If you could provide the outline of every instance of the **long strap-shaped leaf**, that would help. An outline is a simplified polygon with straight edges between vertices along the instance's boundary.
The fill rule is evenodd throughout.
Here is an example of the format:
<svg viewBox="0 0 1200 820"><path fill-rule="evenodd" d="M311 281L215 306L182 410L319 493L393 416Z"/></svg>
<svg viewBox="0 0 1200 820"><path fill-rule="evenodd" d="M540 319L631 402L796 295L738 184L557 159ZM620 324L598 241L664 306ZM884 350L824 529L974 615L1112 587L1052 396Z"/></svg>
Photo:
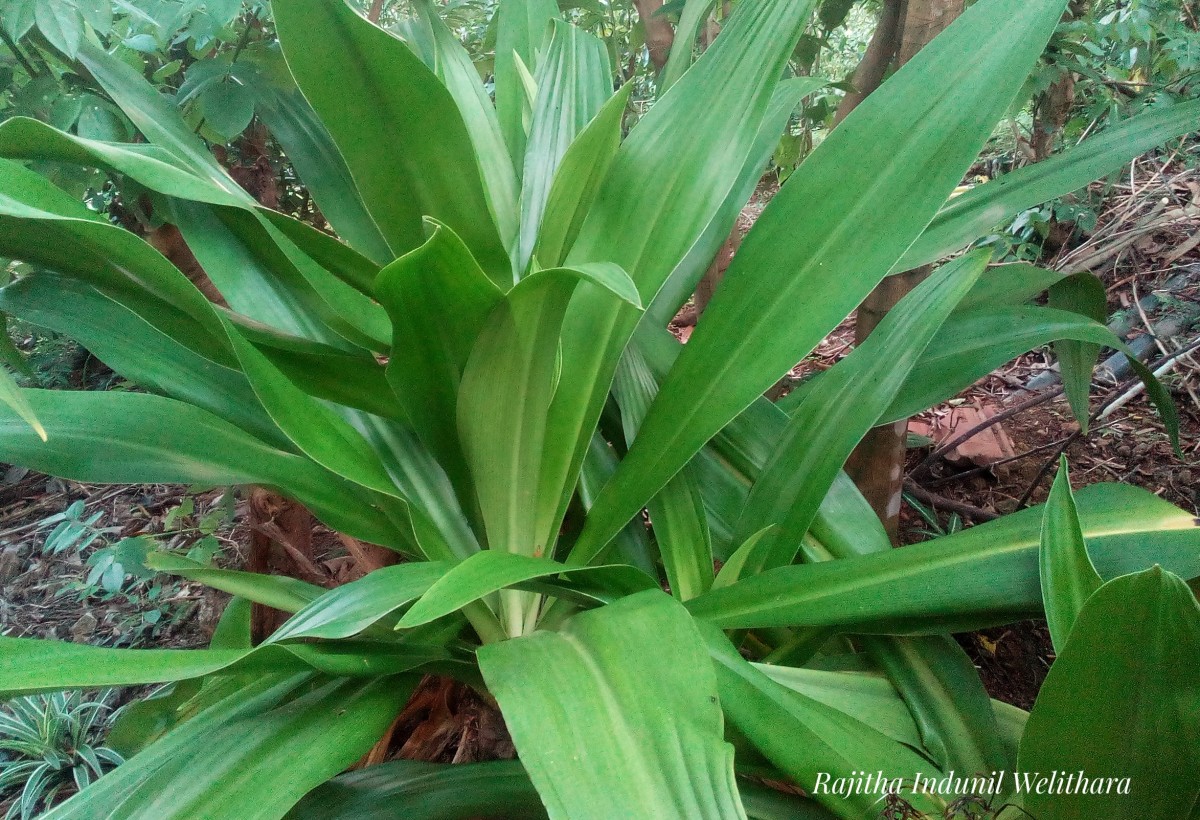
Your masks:
<svg viewBox="0 0 1200 820"><path fill-rule="evenodd" d="M426 214L447 223L466 241L485 270L499 282L512 281L510 260L493 220L469 134L453 98L431 70L404 43L361 18L341 0L281 0L272 7L283 51L298 85L329 130L350 169L363 200L395 255L406 253L424 242L422 219Z"/></svg>
<svg viewBox="0 0 1200 820"><path fill-rule="evenodd" d="M254 89L257 94L256 111L295 169L323 215L339 236L354 248L377 264L386 264L392 255L377 226L367 211L347 166L328 131L297 88L267 89L260 86Z"/></svg>
<svg viewBox="0 0 1200 820"><path fill-rule="evenodd" d="M615 597L657 588L655 579L635 568L620 564L590 567L569 567L546 558L538 558L495 550L486 550L476 554L442 574L421 596L420 600L400 619L397 628L411 628L432 622L492 593L505 588L526 585L534 579L584 576L596 586L607 588Z"/></svg>
<svg viewBox="0 0 1200 820"><path fill-rule="evenodd" d="M448 817L482 817L502 806L508 820L544 820L546 812L520 761L495 761L456 765L407 760L396 760L344 774L314 789L286 816L291 820L391 820L399 815L408 820L444 820Z"/></svg>
<svg viewBox="0 0 1200 820"><path fill-rule="evenodd" d="M615 266L598 264L545 270L521 280L495 308L476 340L462 379L458 405L458 425L463 447L474 478L491 548L538 556L545 555L550 545L538 528L538 491L543 454L550 445L547 436L547 417L558 400L572 398L563 391L557 363L561 339L586 334L586 328L564 327L566 309L582 280L581 296L598 291L606 300L637 303L637 291L623 271Z"/></svg>
<svg viewBox="0 0 1200 820"><path fill-rule="evenodd" d="M0 309L35 324L60 332L78 341L113 370L142 387L165 394L211 412L268 443L288 450L291 446L263 410L245 378L237 369L215 362L195 350L205 345L191 343L184 327L172 328L178 335L174 338L142 317L146 314L154 315L163 303L131 290L111 296L87 282L49 273L37 273L24 277L0 290ZM140 302L140 311L129 308L128 302Z"/></svg>
<svg viewBox="0 0 1200 820"><path fill-rule="evenodd" d="M696 626L680 605L659 591L648 591L603 608L574 617L561 633L545 632L482 647L477 656L489 689L496 697L523 762L551 817L579 820L619 817L706 818L717 820L745 817L733 778L733 748L723 741L721 708L717 702L717 682Z"/></svg>
<svg viewBox="0 0 1200 820"><path fill-rule="evenodd" d="M712 222L735 187L752 152L778 78L813 6L808 0L773 0L741 7L694 68L643 117L618 152L567 259L572 262L613 261L629 272L646 302L651 298ZM551 419L540 495L559 502L540 511L539 531L547 538L556 536L620 356L638 320L638 313L595 294L582 294L571 305L566 325L582 331L564 340L561 393L568 398L559 403Z"/></svg>
<svg viewBox="0 0 1200 820"><path fill-rule="evenodd" d="M688 300L722 244L728 240L739 216L760 181L779 142L779 136L786 128L790 118L803 97L827 84L823 78L794 77L780 82L773 93L770 105L760 124L759 132L747 157L737 181L717 213L713 215L707 227L657 293L642 324L664 328Z"/></svg>
<svg viewBox="0 0 1200 820"><path fill-rule="evenodd" d="M474 506L473 487L459 440L455 418L460 381L471 351L490 313L503 297L503 292L490 280L455 233L444 225L430 222L431 235L421 247L405 255L383 269L376 280L375 294L391 318L393 338L387 376L410 425L442 465L469 508Z"/></svg>
<svg viewBox="0 0 1200 820"><path fill-rule="evenodd" d="M1038 558L1042 510L1036 507L943 539L875 555L779 568L709 592L685 604L692 613L725 628L784 626L831 626L850 632L885 634L933 634L971 630L1041 615L1043 611ZM1187 579L1200 575L1200 530L1192 516L1133 486L1104 484L1087 487L1076 495L1090 553L1102 577L1110 578L1157 563Z"/></svg>
<svg viewBox="0 0 1200 820"><path fill-rule="evenodd" d="M1020 169L950 200L929 225L921 236L894 266L895 271L909 270L955 252L1024 210L1081 188L1098 178L1118 168L1129 160L1177 136L1193 131L1200 116L1200 101L1191 101L1167 108L1152 110L1106 130L1077 147L1035 165Z"/></svg>
<svg viewBox="0 0 1200 820"><path fill-rule="evenodd" d="M301 221L263 207L236 185L234 192L191 168L187 161L168 147L154 144L116 144L74 136L37 121L24 118L14 118L0 125L0 157L46 160L98 167L127 177L163 195L199 203L243 209L271 222L305 253L338 277L361 290L370 280L364 270L378 269L368 259L324 233ZM327 176L337 177L337 165L342 159L336 153L327 159L333 164L324 176L313 171L304 179L307 186L311 176L319 189ZM358 192L352 191L334 197L338 211L324 210L337 222L335 214L354 209L343 200ZM179 112L169 106L155 112L159 118L181 120ZM363 232L352 229L347 238L351 242ZM301 98L296 104L308 108ZM289 160L296 161L295 155L289 153ZM369 238L362 241L372 247ZM338 187L336 180L330 187Z"/></svg>
<svg viewBox="0 0 1200 820"><path fill-rule="evenodd" d="M519 216L518 212L519 178L510 161L494 105L467 50L438 14L439 6L428 0L419 0L415 4L422 25L409 30L422 32L430 41L428 50L433 58L433 69L457 105L473 147L489 208L503 244L512 253L516 248Z"/></svg>
<svg viewBox="0 0 1200 820"><path fill-rule="evenodd" d="M449 652L442 647L371 642L344 642L324 644L271 644L255 648L179 650L165 649L119 649L44 640L0 637L0 691L6 698L25 693L157 683L185 680L216 673L243 674L305 671L311 669L339 676L370 677L404 672L431 662L449 659Z"/></svg>
<svg viewBox="0 0 1200 820"><path fill-rule="evenodd" d="M733 538L740 542L770 524L780 525L765 537L773 546L765 567L782 566L791 563L822 501L846 459L860 440L876 423L943 322L985 268L991 252L983 250L942 267L891 310L877 328L852 354L822 375L805 394L771 460L766 465L752 488Z"/></svg>
<svg viewBox="0 0 1200 820"><path fill-rule="evenodd" d="M612 72L606 46L601 40L565 22L553 21L552 37L537 73L538 94L534 102L527 148L525 153L520 202L521 215L517 271L523 274L532 256L542 218L556 173L566 153L578 134L592 121L612 94ZM542 260L542 264L557 264L557 260Z"/></svg>
<svg viewBox="0 0 1200 820"><path fill-rule="evenodd" d="M688 600L707 590L714 580L711 537L696 474L686 465L648 504L651 521L671 592L680 600ZM632 441L657 388L652 374L636 347L630 347L624 356L614 383L614 394L621 408L622 421L627 441Z"/></svg>
<svg viewBox="0 0 1200 820"><path fill-rule="evenodd" d="M405 550L413 550L412 538L405 530L407 515L403 506L386 508L399 524L352 485L304 457L277 450L199 408L163 397L135 393L47 391L23 391L55 446L48 446L13 412L0 414L0 458L78 481L110 483L197 483L214 485L259 484L269 486L298 499L331 527L366 541Z"/></svg>
<svg viewBox="0 0 1200 820"><path fill-rule="evenodd" d="M966 170L1013 99L1055 27L1065 5L1062 0L986 0L971 7L842 123L790 178L747 236L714 299L660 392L633 447L591 515L576 551L585 556L604 544L709 439L814 347L882 278L933 217Z"/></svg>
<svg viewBox="0 0 1200 820"><path fill-rule="evenodd" d="M1067 463L1064 455L1060 460L1060 466L1045 507L1039 555L1040 577L1047 623L1055 650L1061 653L1078 614L1090 596L1104 583L1092 563L1088 553L1074 498L1071 491Z"/></svg>
<svg viewBox="0 0 1200 820"><path fill-rule="evenodd" d="M189 820L200 817L216 820L276 820L308 791L349 766L378 740L416 684L416 677L391 677L367 681L325 680L308 676L270 676L246 682L173 731L67 802L43 816L57 820L92 820L101 806L105 816L145 820Z"/></svg>
<svg viewBox="0 0 1200 820"><path fill-rule="evenodd" d="M633 84L627 83L610 98L570 145L558 165L536 233L536 246L534 254L542 266L557 266L564 262L618 150L622 134L622 122Z"/></svg>
<svg viewBox="0 0 1200 820"><path fill-rule="evenodd" d="M546 556L552 549L551 537L539 527L541 514L558 500L557 494L547 497L538 493L544 479L544 456L553 443L547 436L548 419L557 407L575 398L561 388L559 370L559 352L562 341L586 332L585 328L568 326L564 334L564 318L581 279L588 283L580 292L601 291L607 300L637 303L637 289L618 266L602 264L544 270L521 280L491 314L477 339L464 371L457 411L460 438L476 489L490 548L534 556ZM519 634L532 616L532 604L527 596L503 595L510 634ZM527 608L521 616L514 609Z"/></svg>
<svg viewBox="0 0 1200 820"><path fill-rule="evenodd" d="M1021 744L1018 772L1083 772L1085 778L1116 778L1114 787L1101 790L1079 788L1046 795L1030 788L1021 799L1033 815L1048 820L1082 820L1095 817L1135 817L1153 820L1193 817L1200 794L1200 744L1200 693L1193 674L1200 661L1200 607L1192 590L1178 577L1157 567L1109 581L1086 601L1041 690Z"/></svg>
<svg viewBox="0 0 1200 820"><path fill-rule="evenodd" d="M118 105L136 127L151 143L161 146L184 161L196 174L207 179L232 196L248 196L222 169L201 139L185 124L176 107L131 66L91 43L84 43L77 58L94 79Z"/></svg>
<svg viewBox="0 0 1200 820"><path fill-rule="evenodd" d="M537 54L543 47L547 37L551 20L560 16L558 5L554 0L507 0L498 6L496 13L495 88L496 108L501 127L514 167L519 172L523 169L527 137L526 112L528 107L526 93L517 65L519 60L528 70L537 70Z"/></svg>
<svg viewBox="0 0 1200 820"><path fill-rule="evenodd" d="M880 419L881 424L904 418L951 397L1000 365L1042 344L1065 339L1111 347L1125 351L1135 374L1144 384L1173 444L1178 448L1179 421L1174 402L1162 384L1108 328L1093 319L1063 310L1027 306L1019 307L980 308L952 315L945 323L921 360L913 369L903 389Z"/></svg>
<svg viewBox="0 0 1200 820"><path fill-rule="evenodd" d="M879 809L880 794L854 790L829 789L830 781L862 772L882 772L890 780L937 776L938 770L914 751L872 727L833 708L777 683L744 659L720 632L709 627L704 632L715 668L722 707L727 717L768 759L825 806L841 817L867 817ZM903 796L919 808L929 809L932 805L920 795L906 792ZM820 779L824 774L824 789Z"/></svg>

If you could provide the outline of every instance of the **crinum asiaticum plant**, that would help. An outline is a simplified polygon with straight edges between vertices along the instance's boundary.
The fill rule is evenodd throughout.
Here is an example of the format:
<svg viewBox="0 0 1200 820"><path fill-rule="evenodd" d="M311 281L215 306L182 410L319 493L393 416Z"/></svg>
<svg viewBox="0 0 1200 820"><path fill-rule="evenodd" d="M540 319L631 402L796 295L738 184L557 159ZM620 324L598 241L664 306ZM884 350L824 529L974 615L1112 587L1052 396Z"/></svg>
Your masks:
<svg viewBox="0 0 1200 820"><path fill-rule="evenodd" d="M1073 404L1082 409L1099 344L1118 344L1096 320L1095 281L1015 265L991 270L978 250L942 265L851 355L779 406L760 397L888 274L952 255L1009 214L1072 190L1196 124L1195 104L1138 117L1062 156L947 201L1052 34L1066 0L981 0L853 113L796 171L755 224L690 342L682 347L664 329L731 228L794 105L820 81L780 78L814 3L773 0L740 3L719 37L622 140L625 89L614 92L604 44L566 24L547 0L504 0L499 10L494 106L460 45L426 4L396 37L334 0L276 0L272 14L291 74L309 106L293 106L288 151L342 242L250 200L139 74L95 44L81 46L79 62L146 136L144 144L95 143L19 118L0 127L0 252L35 268L0 291L0 310L70 334L146 392L81 393L7 389L0 458L82 481L263 484L299 500L337 531L402 553L408 560L331 591L287 579L218 570L160 554L157 567L236 594L209 650L122 650L0 638L0 689L10 693L169 682L175 686L126 713L117 744L128 762L51 813L51 817L451 817L485 815L576 817L857 817L879 815L879 795L840 780L866 771L903 779L902 796L920 810L939 811L957 798L914 783L1018 768L1134 777L1128 795L1009 795L1039 817L1186 817L1196 800L1196 688L1185 676L1200 658L1200 613L1184 579L1200 575L1200 535L1191 516L1131 486L1092 486L1074 502L1063 470L1047 507L897 551L840 467L865 430L937 403L1024 350L1055 340ZM399 761L343 775L384 733L424 672L453 676L494 695L518 749L520 761L443 767ZM179 230L230 307L215 307L161 255L14 162L23 158L95 165L146 191ZM991 700L952 633L1046 614L1060 655L1032 715ZM246 600L296 612L265 644L249 645ZM807 797L766 789L762 781L796 782ZM1053 308L1026 304L1049 286Z"/></svg>

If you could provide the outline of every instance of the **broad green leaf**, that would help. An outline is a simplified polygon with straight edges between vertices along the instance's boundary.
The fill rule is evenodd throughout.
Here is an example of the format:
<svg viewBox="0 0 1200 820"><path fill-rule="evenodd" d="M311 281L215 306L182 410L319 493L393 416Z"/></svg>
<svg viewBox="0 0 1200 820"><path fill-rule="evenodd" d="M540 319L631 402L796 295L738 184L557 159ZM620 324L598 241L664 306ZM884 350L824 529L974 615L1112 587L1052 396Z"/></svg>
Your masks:
<svg viewBox="0 0 1200 820"><path fill-rule="evenodd" d="M463 242L446 226L429 222L430 238L421 246L396 260L381 271L375 283L375 294L391 319L393 338L386 376L411 427L438 459L466 502L473 506L472 487L455 421L460 383L472 349L490 313L503 298L503 294L478 265Z"/></svg>
<svg viewBox="0 0 1200 820"><path fill-rule="evenodd" d="M884 634L929 634L966 631L1043 615L1038 562L1042 508L1032 508L945 538L879 554L776 569L709 592L685 604L693 614L727 629L778 626L830 626L853 632ZM1082 489L1076 496L1085 538L1097 570L1104 579L1138 571L1155 563L1188 579L1200 575L1200 529L1194 517L1132 486L1101 484Z"/></svg>
<svg viewBox="0 0 1200 820"><path fill-rule="evenodd" d="M383 350L388 337L386 317L380 307L315 265L266 220L236 209L216 209L197 203L172 200L167 209L170 221L177 225L198 262L234 311L287 333L348 350L360 347ZM334 304L350 293L357 305ZM357 308L357 325L346 314Z"/></svg>
<svg viewBox="0 0 1200 820"><path fill-rule="evenodd" d="M517 66L518 61L536 70L536 55L543 48L551 20L560 16L558 5L554 0L508 0L498 6L496 14L495 89L497 115L514 167L519 173L523 166L527 136L524 120L526 93Z"/></svg>
<svg viewBox="0 0 1200 820"><path fill-rule="evenodd" d="M739 541L774 523L780 526L765 537L774 542L766 568L791 564L822 501L850 453L886 409L955 305L969 290L985 268L990 252L984 251L960 258L938 270L889 312L877 328L853 353L826 372L814 383L795 413L771 460L767 462L750 493L734 534Z"/></svg>
<svg viewBox="0 0 1200 820"><path fill-rule="evenodd" d="M255 114L255 98L252 90L245 85L227 78L207 85L196 97L197 110L203 117L203 127L206 134L214 135L222 142L230 142L248 127Z"/></svg>
<svg viewBox="0 0 1200 820"><path fill-rule="evenodd" d="M1176 576L1157 567L1105 583L1084 605L1039 694L1022 742L1018 770L1022 772L1083 772L1086 778L1129 778L1128 787L1097 794L1082 791L1023 795L1024 807L1040 820L1081 820L1102 817L1136 817L1140 820L1172 820L1189 815L1200 796L1200 780L1192 775L1200 769L1200 694L1193 675L1200 664L1200 608L1192 591Z"/></svg>
<svg viewBox="0 0 1200 820"><path fill-rule="evenodd" d="M409 820L446 820L463 817L486 817L502 807L505 817L514 820L538 820L547 816L540 799L520 761L499 761L454 765L405 760L395 760L344 774L314 789L285 816L290 820L340 820L351 817L361 820L393 820L399 816Z"/></svg>
<svg viewBox="0 0 1200 820"><path fill-rule="evenodd" d="M671 592L678 600L688 600L706 591L714 581L711 536L695 473L685 466L648 504L651 521ZM613 389L614 395L621 408L622 421L627 442L632 442L643 417L657 390L657 385L647 365L635 347L627 350L617 371Z"/></svg>
<svg viewBox="0 0 1200 820"><path fill-rule="evenodd" d="M538 523L549 518L558 502L558 493L547 495L537 492L544 475L544 454L552 443L547 436L547 417L556 405L575 398L564 393L558 371L560 340L587 332L585 328L563 326L567 308L582 279L581 295L600 291L606 300L637 302L637 291L617 266L601 264L546 270L522 279L491 314L476 342L463 374L457 410L459 435L476 486L490 548L534 556L548 555L553 545Z"/></svg>
<svg viewBox="0 0 1200 820"><path fill-rule="evenodd" d="M603 608L577 615L558 633L543 632L482 647L478 653L480 668L490 691L498 701L521 758L552 819L632 817L729 819L745 816L734 781L732 748L722 740L722 713L717 701L717 682L696 626L679 604L660 592L648 591Z"/></svg>
<svg viewBox="0 0 1200 820"><path fill-rule="evenodd" d="M279 0L272 7L283 52L296 82L327 128L346 161L363 200L394 255L399 256L424 243L423 217L430 216L450 226L469 246L481 265L498 282L512 281L510 260L492 218L471 139L453 98L431 70L404 43L360 17L341 0ZM402 143L403 150L388 149Z"/></svg>
<svg viewBox="0 0 1200 820"><path fill-rule="evenodd" d="M377 570L356 581L346 584L326 593L306 606L286 622L268 639L268 643L276 643L298 637L328 639L339 639L353 636L424 594L432 584L450 569L450 564L443 562L418 562L386 567Z"/></svg>
<svg viewBox="0 0 1200 820"><path fill-rule="evenodd" d="M13 40L20 41L35 23L35 10L36 0L10 0L5 5L5 11L4 20L0 24Z"/></svg>
<svg viewBox="0 0 1200 820"><path fill-rule="evenodd" d="M97 806L113 816L142 820L183 820L202 816L214 820L266 820L279 817L310 790L357 761L379 739L413 689L416 678L384 678L368 681L316 681L303 687L269 678L276 686L240 693L218 702L125 763L112 774L44 816L57 820L96 817Z"/></svg>
<svg viewBox="0 0 1200 820"><path fill-rule="evenodd" d="M653 577L657 575L657 558L655 550L643 521L639 519L633 521L621 531L611 544L612 550L604 559L634 566ZM614 449L598 432L593 438L582 466L579 483L579 501L589 510L599 490L617 468L618 457Z"/></svg>
<svg viewBox="0 0 1200 820"><path fill-rule="evenodd" d="M40 32L52 46L60 51L70 60L75 60L84 35L84 21L81 13L74 2L55 3L49 2L39 2L34 5L35 21Z"/></svg>
<svg viewBox="0 0 1200 820"><path fill-rule="evenodd" d="M261 85L254 88L257 94L256 111L280 146L330 225L349 245L378 264L386 264L393 256L374 221L368 213L348 168L327 129L297 89L268 89Z"/></svg>
<svg viewBox="0 0 1200 820"><path fill-rule="evenodd" d="M904 271L935 261L964 247L1022 211L1079 189L1118 168L1131 159L1175 137L1193 130L1200 115L1200 100L1160 108L1155 108L1108 129L1061 154L1003 176L949 201L913 245L893 267L894 271Z"/></svg>
<svg viewBox="0 0 1200 820"><path fill-rule="evenodd" d="M874 728L884 735L919 751L922 746L921 735L912 713L887 677L875 672L834 671L769 664L752 664L755 668L777 683L802 695L839 711Z"/></svg>
<svg viewBox="0 0 1200 820"><path fill-rule="evenodd" d="M624 565L601 566L585 568L569 567L546 558L538 558L495 550L484 550L450 569L440 568L441 576L419 594L421 599L398 621L397 630L423 625L453 612L496 591L541 578L554 578L561 575L589 575L591 580L623 594L630 594L658 587L654 580L635 568Z"/></svg>
<svg viewBox="0 0 1200 820"><path fill-rule="evenodd" d="M153 248L125 229L101 221L42 177L11 162L0 160L0 178L3 182L3 192L0 196L0 254L120 292L133 290L146 293L166 303L156 312L155 325L173 325L197 344L208 359L227 364L233 361L214 307L185 276Z"/></svg>
<svg viewBox="0 0 1200 820"><path fill-rule="evenodd" d="M988 0L972 6L835 129L788 180L747 235L705 315L658 394L636 442L597 504L577 549L583 556L603 544L707 441L802 358L866 296L925 227L962 177L1013 99L1062 15L1064 0ZM660 111L703 67L703 56L654 110ZM863 225L872 225L870 242L859 241ZM1005 37L982 36L1002 27ZM643 272L631 267L640 286Z"/></svg>
<svg viewBox="0 0 1200 820"><path fill-rule="evenodd" d="M260 483L298 499L331 527L366 541L404 549L410 540L393 520L343 480L304 457L274 449L203 410L177 401L152 395L121 392L81 392L29 390L23 391L55 446L48 446L14 413L0 414L0 459L78 481L108 483L195 483L220 486Z"/></svg>
<svg viewBox="0 0 1200 820"><path fill-rule="evenodd" d="M314 397L386 418L403 418L402 413L386 379L384 368L372 354L366 350L347 351L282 332L231 312L224 315L237 327L239 333L249 341L289 379L306 393Z"/></svg>
<svg viewBox="0 0 1200 820"><path fill-rule="evenodd" d="M446 474L436 460L409 429L394 421L347 408L338 408L341 416L363 437L378 456L391 479L410 502L410 516L413 530L424 556L431 560L462 560L480 549L479 540L457 498Z"/></svg>
<svg viewBox="0 0 1200 820"><path fill-rule="evenodd" d="M712 584L712 588L718 588L730 586L742 577L748 566L761 566L765 563L770 542L764 540L770 529L765 528L746 539L730 556L728 560L722 565Z"/></svg>
<svg viewBox="0 0 1200 820"><path fill-rule="evenodd" d="M1057 475L1045 506L1039 555L1040 579L1047 622L1055 650L1062 652L1077 616L1087 600L1104 584L1089 556L1070 484L1066 458L1062 457Z"/></svg>
<svg viewBox="0 0 1200 820"><path fill-rule="evenodd" d="M287 612L297 612L327 592L322 588L290 577L213 568L170 553L152 552L147 555L146 565L152 569L191 580L247 600Z"/></svg>
<svg viewBox="0 0 1200 820"><path fill-rule="evenodd" d="M835 671L755 663L756 668L786 687L843 712L875 728L884 734L919 751L922 746L921 734L910 708L887 677L875 672ZM991 713L991 718L997 726L1006 757L1010 761L1016 761L1018 746L1028 718L1028 713L999 700L990 700L990 707L980 710L983 714ZM970 674L978 675L972 666Z"/></svg>
<svg viewBox="0 0 1200 820"><path fill-rule="evenodd" d="M370 296L375 278L380 270L380 264L325 233L304 222L273 210L260 208L258 213L268 220L294 243L297 248L317 264L361 293Z"/></svg>
<svg viewBox="0 0 1200 820"><path fill-rule="evenodd" d="M612 95L612 73L606 47L602 41L565 22L556 20L552 22L551 38L537 74L537 95L534 103L527 146L524 157L520 209L519 249L516 268L520 274L525 272L532 257L556 172L575 139L601 111L603 105Z"/></svg>
<svg viewBox="0 0 1200 820"><path fill-rule="evenodd" d="M828 809L843 817L866 817L878 810L879 794L843 794L827 787L830 780L856 773L882 771L888 779L937 776L937 769L911 749L872 727L828 705L783 686L743 659L721 633L707 626L704 633L716 672L720 700L726 716L770 761ZM903 795L919 808L930 808L928 803L907 792ZM823 774L826 788L821 787Z"/></svg>
<svg viewBox="0 0 1200 820"><path fill-rule="evenodd" d="M622 120L632 89L632 84L626 84L607 100L594 118L567 148L557 168L547 198L537 235L534 256L544 265L559 265L564 263L620 144Z"/></svg>
<svg viewBox="0 0 1200 820"><path fill-rule="evenodd" d="M1061 339L1054 344L1054 352L1058 359L1065 391L1074 415L1084 433L1088 432L1090 411L1088 401L1093 371L1101 350L1100 344ZM1104 324L1108 315L1106 286L1095 275L1085 272L1066 277L1049 288L1048 305L1051 309L1069 311Z"/></svg>

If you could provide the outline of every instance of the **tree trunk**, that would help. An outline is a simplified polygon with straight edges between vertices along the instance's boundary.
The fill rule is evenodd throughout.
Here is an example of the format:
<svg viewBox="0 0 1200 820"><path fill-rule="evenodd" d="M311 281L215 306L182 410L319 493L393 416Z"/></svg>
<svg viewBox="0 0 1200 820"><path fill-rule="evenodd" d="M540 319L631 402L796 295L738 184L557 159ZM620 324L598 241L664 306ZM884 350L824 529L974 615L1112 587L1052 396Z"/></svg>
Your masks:
<svg viewBox="0 0 1200 820"><path fill-rule="evenodd" d="M898 48L899 34L903 0L884 0L875 31L863 57L853 76L854 91L845 94L834 117L835 127L860 103L881 84Z"/></svg>
<svg viewBox="0 0 1200 820"><path fill-rule="evenodd" d="M743 237L740 227L735 225L731 234L720 248L711 264L697 285L694 295L695 313L697 320L707 306L731 263L733 257L741 243Z"/></svg>
<svg viewBox="0 0 1200 820"><path fill-rule="evenodd" d="M1053 151L1058 138L1070 115L1075 100L1075 75L1067 69L1063 75L1035 99L1033 109L1033 130L1031 146L1034 161L1039 162L1047 158ZM1088 13L1090 8L1090 0L1072 0L1063 16L1063 22L1074 20Z"/></svg>
<svg viewBox="0 0 1200 820"><path fill-rule="evenodd" d="M871 430L858 446L847 463L847 471L884 524L893 541L897 540L903 481L907 420ZM964 8L964 0L903 0L896 31L890 36L896 43L896 63L901 67L960 15ZM857 312L856 341L862 342L890 309L929 274L931 268L927 266L886 278L867 296ZM880 21L882 27L893 3L887 2Z"/></svg>
<svg viewBox="0 0 1200 820"><path fill-rule="evenodd" d="M668 19L655 13L663 7L663 0L633 0L645 32L645 40L651 62L657 72L661 72L667 62L674 40L674 29Z"/></svg>

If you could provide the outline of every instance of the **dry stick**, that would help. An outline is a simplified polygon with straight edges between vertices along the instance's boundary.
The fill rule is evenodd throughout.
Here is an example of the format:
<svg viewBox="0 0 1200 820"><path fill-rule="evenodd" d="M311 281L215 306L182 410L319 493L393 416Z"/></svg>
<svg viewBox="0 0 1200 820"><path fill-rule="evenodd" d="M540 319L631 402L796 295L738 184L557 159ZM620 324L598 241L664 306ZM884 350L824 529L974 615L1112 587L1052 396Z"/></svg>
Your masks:
<svg viewBox="0 0 1200 820"><path fill-rule="evenodd" d="M379 21L383 8L384 0L373 0L372 4L368 12L367 18L370 22L375 23Z"/></svg>
<svg viewBox="0 0 1200 820"><path fill-rule="evenodd" d="M2 26L0 26L0 39L6 45L17 60L25 69L31 78L37 78L42 75L32 64L18 47Z"/></svg>
<svg viewBox="0 0 1200 820"><path fill-rule="evenodd" d="M999 519L999 515L975 506L943 497L929 492L910 479L906 479L904 483L904 491L920 501L945 510L969 517L979 523Z"/></svg>
<svg viewBox="0 0 1200 820"><path fill-rule="evenodd" d="M1061 395L1064 391L1064 387L1060 386L1035 396L979 423L962 434L941 446L934 451L911 471L910 476L915 477L927 472L932 465L940 458L976 435L994 425L1028 409L1041 405Z"/></svg>
<svg viewBox="0 0 1200 820"><path fill-rule="evenodd" d="M1063 453L1076 441L1083 436L1082 428L1068 437L1049 459L1043 465L1018 502L1015 511L1025 508L1033 493ZM1140 380L1134 376L1109 393L1109 397L1089 419L1089 425L1103 417L1108 407L1121 399L1132 385ZM1179 357L1183 356L1200 347L1200 338L1187 346L1155 362L1150 368L1154 372L1164 369Z"/></svg>
<svg viewBox="0 0 1200 820"><path fill-rule="evenodd" d="M924 486L930 490L950 483L957 482L978 475L991 472L994 468L1025 459L1037 454L1058 446L1065 440L1061 439L1035 447L1022 453L964 471L926 482Z"/></svg>

